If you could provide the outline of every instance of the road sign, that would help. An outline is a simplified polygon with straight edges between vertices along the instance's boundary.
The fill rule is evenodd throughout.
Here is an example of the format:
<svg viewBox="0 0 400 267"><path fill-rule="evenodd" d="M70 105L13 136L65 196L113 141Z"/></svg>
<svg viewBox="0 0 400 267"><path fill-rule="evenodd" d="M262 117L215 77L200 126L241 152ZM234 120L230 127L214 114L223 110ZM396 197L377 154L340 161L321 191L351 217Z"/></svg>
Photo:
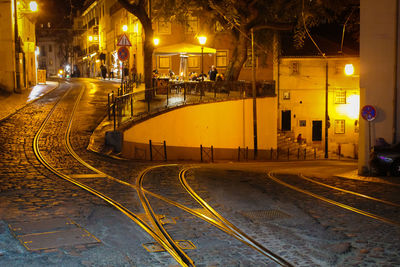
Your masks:
<svg viewBox="0 0 400 267"><path fill-rule="evenodd" d="M117 44L117 46L132 46L130 41L127 35L124 33L120 38Z"/></svg>
<svg viewBox="0 0 400 267"><path fill-rule="evenodd" d="M118 57L120 61L126 61L129 57L129 51L127 47L123 46L118 49Z"/></svg>
<svg viewBox="0 0 400 267"><path fill-rule="evenodd" d="M373 121L376 117L376 110L373 106L369 105L365 105L362 109L361 111L361 115L365 120L369 121Z"/></svg>

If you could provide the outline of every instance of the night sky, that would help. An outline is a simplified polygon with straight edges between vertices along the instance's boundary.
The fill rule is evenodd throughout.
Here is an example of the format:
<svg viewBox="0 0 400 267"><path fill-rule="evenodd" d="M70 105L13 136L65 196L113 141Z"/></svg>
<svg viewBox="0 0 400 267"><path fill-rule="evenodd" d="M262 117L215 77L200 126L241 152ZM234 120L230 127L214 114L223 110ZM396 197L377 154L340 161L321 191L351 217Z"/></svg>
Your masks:
<svg viewBox="0 0 400 267"><path fill-rule="evenodd" d="M84 2L83 0L38 0L40 10L38 16L37 20L39 25L42 24L46 24L46 26L49 21L54 27L64 27L70 25L71 21L69 18L71 11L71 3L74 13L82 6Z"/></svg>

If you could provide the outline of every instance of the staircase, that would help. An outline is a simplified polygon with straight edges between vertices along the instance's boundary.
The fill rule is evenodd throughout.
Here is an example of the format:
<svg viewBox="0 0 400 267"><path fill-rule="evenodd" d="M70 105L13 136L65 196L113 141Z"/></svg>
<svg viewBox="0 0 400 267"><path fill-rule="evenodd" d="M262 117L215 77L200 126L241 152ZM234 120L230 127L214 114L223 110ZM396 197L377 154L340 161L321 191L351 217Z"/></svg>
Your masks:
<svg viewBox="0 0 400 267"><path fill-rule="evenodd" d="M277 158L280 159L305 160L320 159L324 158L324 152L318 149L308 145L306 143L298 144L293 132L284 132L278 131L278 149Z"/></svg>

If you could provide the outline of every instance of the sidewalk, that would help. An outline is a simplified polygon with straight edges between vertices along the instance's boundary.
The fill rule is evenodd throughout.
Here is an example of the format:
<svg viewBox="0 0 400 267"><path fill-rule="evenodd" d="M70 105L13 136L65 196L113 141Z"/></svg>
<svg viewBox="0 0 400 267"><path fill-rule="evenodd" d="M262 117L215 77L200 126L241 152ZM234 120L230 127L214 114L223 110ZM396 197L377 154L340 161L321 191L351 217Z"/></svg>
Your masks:
<svg viewBox="0 0 400 267"><path fill-rule="evenodd" d="M45 85L41 84L24 90L19 94L13 93L7 94L9 93L0 93L0 107L1 105L0 114L0 121L4 120L9 116L25 106L26 105L42 97L42 96L55 89L60 83L52 81L47 81Z"/></svg>

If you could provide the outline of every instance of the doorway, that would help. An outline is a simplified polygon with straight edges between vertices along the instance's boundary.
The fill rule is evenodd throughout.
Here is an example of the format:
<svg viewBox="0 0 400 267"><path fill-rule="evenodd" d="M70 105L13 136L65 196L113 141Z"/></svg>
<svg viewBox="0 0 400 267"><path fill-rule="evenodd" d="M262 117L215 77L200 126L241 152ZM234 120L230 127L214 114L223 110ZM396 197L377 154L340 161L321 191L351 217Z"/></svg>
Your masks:
<svg viewBox="0 0 400 267"><path fill-rule="evenodd" d="M282 111L281 114L282 121L281 122L281 130L284 131L290 131L291 129L291 111L289 110L284 110L286 111Z"/></svg>
<svg viewBox="0 0 400 267"><path fill-rule="evenodd" d="M322 141L322 121L320 120L316 121L312 121L312 141Z"/></svg>

